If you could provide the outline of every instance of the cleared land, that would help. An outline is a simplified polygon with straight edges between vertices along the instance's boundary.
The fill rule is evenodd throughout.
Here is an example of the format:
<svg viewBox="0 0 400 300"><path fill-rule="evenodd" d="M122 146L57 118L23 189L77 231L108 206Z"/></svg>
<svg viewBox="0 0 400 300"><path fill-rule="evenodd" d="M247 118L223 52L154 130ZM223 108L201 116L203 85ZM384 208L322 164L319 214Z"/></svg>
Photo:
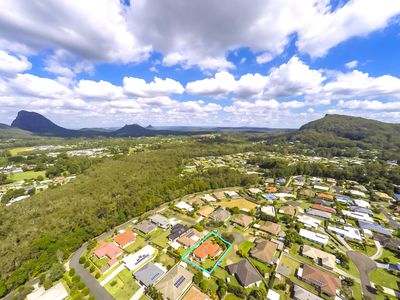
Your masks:
<svg viewBox="0 0 400 300"><path fill-rule="evenodd" d="M229 208L238 207L239 209L243 209L241 208L252 210L250 209L254 209L258 206L256 204L247 200L243 198L239 199L234 199L229 201L225 201L217 203L219 205L223 207Z"/></svg>
<svg viewBox="0 0 400 300"><path fill-rule="evenodd" d="M45 177L45 171L37 171L39 172L31 171L25 171L27 172L18 173L10 175L10 178L15 181L17 181L35 179L39 176L43 176L44 179Z"/></svg>

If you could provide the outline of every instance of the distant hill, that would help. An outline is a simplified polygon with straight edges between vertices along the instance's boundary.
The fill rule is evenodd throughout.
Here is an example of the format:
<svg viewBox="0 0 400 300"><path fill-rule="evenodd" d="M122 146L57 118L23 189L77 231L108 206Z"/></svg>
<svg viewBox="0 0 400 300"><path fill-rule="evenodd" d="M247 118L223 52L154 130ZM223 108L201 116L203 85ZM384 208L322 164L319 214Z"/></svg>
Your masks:
<svg viewBox="0 0 400 300"><path fill-rule="evenodd" d="M0 123L0 139L22 138L32 138L32 134L30 132L22 130L18 128L14 128L8 125Z"/></svg>

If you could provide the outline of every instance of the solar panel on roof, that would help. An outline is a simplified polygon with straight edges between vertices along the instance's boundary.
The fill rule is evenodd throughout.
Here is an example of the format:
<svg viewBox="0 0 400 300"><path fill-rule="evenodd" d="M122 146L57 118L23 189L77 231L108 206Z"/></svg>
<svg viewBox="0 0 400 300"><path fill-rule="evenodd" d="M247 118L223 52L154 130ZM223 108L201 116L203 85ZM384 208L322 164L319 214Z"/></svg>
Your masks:
<svg viewBox="0 0 400 300"><path fill-rule="evenodd" d="M156 273L156 274L152 276L151 280L154 281L159 275L159 273Z"/></svg>
<svg viewBox="0 0 400 300"><path fill-rule="evenodd" d="M175 287L178 288L179 288L180 285L185 281L185 277L183 276L181 276L174 284Z"/></svg>

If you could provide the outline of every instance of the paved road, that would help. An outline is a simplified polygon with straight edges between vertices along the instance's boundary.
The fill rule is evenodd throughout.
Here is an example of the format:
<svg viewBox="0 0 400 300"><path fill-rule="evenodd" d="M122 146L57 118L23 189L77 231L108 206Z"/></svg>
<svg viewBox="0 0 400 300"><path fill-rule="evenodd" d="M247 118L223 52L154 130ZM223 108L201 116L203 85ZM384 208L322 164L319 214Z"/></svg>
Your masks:
<svg viewBox="0 0 400 300"><path fill-rule="evenodd" d="M366 300L373 299L375 299L375 295L372 291L373 289L369 278L369 274L372 270L376 268L376 263L367 256L359 252L355 251L348 251L346 254L354 263L359 271L362 288L362 292Z"/></svg>
<svg viewBox="0 0 400 300"><path fill-rule="evenodd" d="M73 254L69 262L70 268L74 268L76 270L76 274L78 274L90 290L90 294L95 296L96 300L113 300L113 297L109 294L105 288L101 286L94 276L91 275L83 266L79 264L79 258L86 249L87 245L86 242L80 249Z"/></svg>

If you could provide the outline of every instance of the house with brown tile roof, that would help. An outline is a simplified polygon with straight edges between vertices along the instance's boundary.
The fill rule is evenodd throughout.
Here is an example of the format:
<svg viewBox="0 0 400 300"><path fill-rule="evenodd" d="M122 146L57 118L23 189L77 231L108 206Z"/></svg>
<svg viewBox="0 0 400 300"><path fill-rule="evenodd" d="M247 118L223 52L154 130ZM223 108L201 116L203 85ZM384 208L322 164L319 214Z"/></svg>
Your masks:
<svg viewBox="0 0 400 300"><path fill-rule="evenodd" d="M192 285L188 291L184 296L182 299L183 300L211 300L211 298L207 295L201 292L196 286Z"/></svg>
<svg viewBox="0 0 400 300"><path fill-rule="evenodd" d="M278 235L281 231L281 226L280 224L274 223L270 221L266 221L259 229L262 231L275 235Z"/></svg>
<svg viewBox="0 0 400 300"><path fill-rule="evenodd" d="M278 212L282 214L288 215L290 216L294 216L296 213L296 211L294 207L290 205L286 205L288 206L283 206L280 208Z"/></svg>
<svg viewBox="0 0 400 300"><path fill-rule="evenodd" d="M261 238L257 238L255 241L256 245L252 250L251 248L250 255L253 257L263 263L269 264L273 264L273 259L278 246L277 244L271 241Z"/></svg>
<svg viewBox="0 0 400 300"><path fill-rule="evenodd" d="M277 188L274 186L268 186L270 187L266 187L266 192L269 193L276 193L277 192Z"/></svg>
<svg viewBox="0 0 400 300"><path fill-rule="evenodd" d="M334 197L332 195L324 193L318 193L316 196L317 198L326 200L330 201L334 201L333 200Z"/></svg>
<svg viewBox="0 0 400 300"><path fill-rule="evenodd" d="M318 204L313 204L311 207L311 208L322 211L327 212L332 214L336 214L336 210L330 207L325 206Z"/></svg>
<svg viewBox="0 0 400 300"><path fill-rule="evenodd" d="M338 278L312 266L305 264L303 267L299 269L298 274L300 278L319 289L322 292L332 297L336 297L336 293L341 287L341 280Z"/></svg>
<svg viewBox="0 0 400 300"><path fill-rule="evenodd" d="M189 248L193 246L198 242L204 237L204 234L201 233L196 230L197 229L191 228L193 229L190 229L179 237L176 241L186 248Z"/></svg>
<svg viewBox="0 0 400 300"><path fill-rule="evenodd" d="M252 223L253 219L253 218L247 215L241 214L240 214L231 220L232 223L237 224L243 227L244 228L248 228L248 226Z"/></svg>
<svg viewBox="0 0 400 300"><path fill-rule="evenodd" d="M213 193L214 197L219 200L227 198L226 197L225 192L223 191L217 191Z"/></svg>
<svg viewBox="0 0 400 300"><path fill-rule="evenodd" d="M131 231L132 230L128 230L124 232L119 234L113 238L113 241L118 244L121 248L124 248L130 245L134 242L136 238L136 234Z"/></svg>
<svg viewBox="0 0 400 300"><path fill-rule="evenodd" d="M214 211L214 208L210 206L206 206L202 208L197 212L200 216L207 217Z"/></svg>

